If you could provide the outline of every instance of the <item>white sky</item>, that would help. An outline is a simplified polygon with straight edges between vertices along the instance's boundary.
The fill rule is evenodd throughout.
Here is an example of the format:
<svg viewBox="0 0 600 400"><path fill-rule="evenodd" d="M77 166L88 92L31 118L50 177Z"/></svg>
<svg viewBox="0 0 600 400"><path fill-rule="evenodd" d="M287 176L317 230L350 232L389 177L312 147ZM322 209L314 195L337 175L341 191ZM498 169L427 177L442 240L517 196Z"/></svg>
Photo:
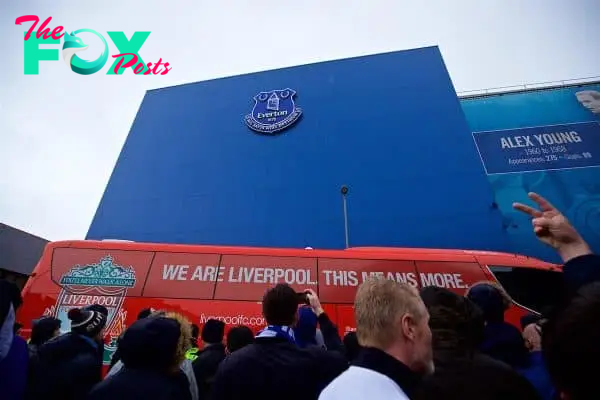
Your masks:
<svg viewBox="0 0 600 400"><path fill-rule="evenodd" d="M306 0L298 1L264 0L175 0L167 1L143 0L63 1L1 0L0 5L0 45L3 51L0 63L0 221L51 240L80 239L85 235L145 91L149 89L237 74L340 58L439 44L457 91L600 75L600 1L594 0ZM166 76L136 76L129 70L120 76L108 76L105 69L91 76L81 76L70 71L63 61L40 62L40 75L23 75L23 33L30 26L15 26L15 18L33 13L43 20L52 15L51 29L60 24L70 31L85 28L93 29L103 34L107 31L124 31L129 38L136 31L152 31L140 53L146 62L168 61L174 69ZM100 40L81 34L89 49L79 55L93 60L99 53ZM112 56L117 50L106 35Z"/></svg>

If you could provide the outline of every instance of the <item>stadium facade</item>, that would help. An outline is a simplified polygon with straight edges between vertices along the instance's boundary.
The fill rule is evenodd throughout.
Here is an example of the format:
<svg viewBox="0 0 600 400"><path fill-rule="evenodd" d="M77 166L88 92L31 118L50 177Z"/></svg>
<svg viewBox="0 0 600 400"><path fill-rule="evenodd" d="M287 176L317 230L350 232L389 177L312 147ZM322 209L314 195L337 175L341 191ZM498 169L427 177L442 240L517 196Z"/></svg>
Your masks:
<svg viewBox="0 0 600 400"><path fill-rule="evenodd" d="M598 223L593 221L593 205L600 197L600 174L589 159L574 166L564 161L557 171L540 171L531 162L506 171L504 148L495 149L489 131L578 122L598 122L598 115L583 107L573 93L576 89L458 98L437 46L286 68L148 91L143 101L88 232L88 239L114 238L154 242L292 247L344 248L345 238L342 186L346 186L347 219L350 245L455 248L510 251L551 259L553 255L532 239L528 221L509 210L512 200L522 200L527 190L539 190L572 215L577 226L599 242ZM584 146L598 145L589 129L600 138L600 131L589 125L583 134ZM586 150L595 161L600 154L600 146ZM582 143L568 144L567 152L581 151ZM554 169L553 163L542 168Z"/></svg>

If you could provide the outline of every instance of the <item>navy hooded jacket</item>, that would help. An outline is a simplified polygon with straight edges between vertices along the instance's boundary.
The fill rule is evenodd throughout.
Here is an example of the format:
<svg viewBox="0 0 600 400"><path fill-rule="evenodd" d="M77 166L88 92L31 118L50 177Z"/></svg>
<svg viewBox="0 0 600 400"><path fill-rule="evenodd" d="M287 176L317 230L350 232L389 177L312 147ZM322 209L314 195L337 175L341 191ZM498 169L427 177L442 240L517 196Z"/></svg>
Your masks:
<svg viewBox="0 0 600 400"><path fill-rule="evenodd" d="M472 287L467 296L472 301L482 310L485 323L484 337L480 348L481 352L497 360L502 361L515 368L527 366L528 362L528 352L523 340L521 333L518 328L504 321L504 314L505 308L503 296L498 289L491 285L485 284L480 284Z"/></svg>
<svg viewBox="0 0 600 400"><path fill-rule="evenodd" d="M102 365L98 355L98 344L90 338L74 333L68 333L49 341L40 347L35 358L32 362L31 380L28 384L28 398L33 399L52 398L68 400L84 398L94 385L101 381L102 375Z"/></svg>
<svg viewBox="0 0 600 400"><path fill-rule="evenodd" d="M123 335L120 343L121 357L124 367L114 375L109 377L94 387L87 399L92 400L146 399L165 400L191 400L188 381L184 373L178 368L174 371L173 364L180 334L180 327L178 322L174 319L162 317L150 317L134 322Z"/></svg>
<svg viewBox="0 0 600 400"><path fill-rule="evenodd" d="M20 399L22 398L26 388L26 384L28 364L28 352L26 342L14 333L15 319L15 314L22 302L22 299L18 287L13 283L5 281L0 281L0 397L7 400Z"/></svg>

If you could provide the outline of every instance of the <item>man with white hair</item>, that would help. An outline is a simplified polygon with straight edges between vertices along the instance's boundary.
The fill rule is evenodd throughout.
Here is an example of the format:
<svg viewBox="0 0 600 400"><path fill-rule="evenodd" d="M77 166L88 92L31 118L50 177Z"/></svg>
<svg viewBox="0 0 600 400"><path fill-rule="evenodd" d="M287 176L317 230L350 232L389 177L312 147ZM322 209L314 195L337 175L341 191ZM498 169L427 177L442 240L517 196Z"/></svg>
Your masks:
<svg viewBox="0 0 600 400"><path fill-rule="evenodd" d="M593 90L586 90L575 93L578 101L586 108L595 114L600 114L600 92Z"/></svg>
<svg viewBox="0 0 600 400"><path fill-rule="evenodd" d="M319 398L321 400L363 399L376 400L408 400L424 375L433 373L432 335L428 324L429 314L416 289L406 284L380 278L365 281L358 289L355 300L355 314L358 342L362 347L351 367L324 389Z"/></svg>

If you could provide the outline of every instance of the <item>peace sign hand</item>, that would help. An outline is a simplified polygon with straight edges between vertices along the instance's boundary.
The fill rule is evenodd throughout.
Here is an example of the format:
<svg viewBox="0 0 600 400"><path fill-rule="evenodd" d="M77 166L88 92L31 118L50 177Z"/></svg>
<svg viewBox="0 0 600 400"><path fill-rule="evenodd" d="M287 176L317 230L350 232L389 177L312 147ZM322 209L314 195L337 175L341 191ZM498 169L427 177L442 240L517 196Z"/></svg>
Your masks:
<svg viewBox="0 0 600 400"><path fill-rule="evenodd" d="M591 251L583 239L562 213L547 200L536 193L528 193L530 199L537 203L539 210L521 203L514 203L512 207L532 217L533 230L540 241L556 249L565 262L577 256L591 253Z"/></svg>

